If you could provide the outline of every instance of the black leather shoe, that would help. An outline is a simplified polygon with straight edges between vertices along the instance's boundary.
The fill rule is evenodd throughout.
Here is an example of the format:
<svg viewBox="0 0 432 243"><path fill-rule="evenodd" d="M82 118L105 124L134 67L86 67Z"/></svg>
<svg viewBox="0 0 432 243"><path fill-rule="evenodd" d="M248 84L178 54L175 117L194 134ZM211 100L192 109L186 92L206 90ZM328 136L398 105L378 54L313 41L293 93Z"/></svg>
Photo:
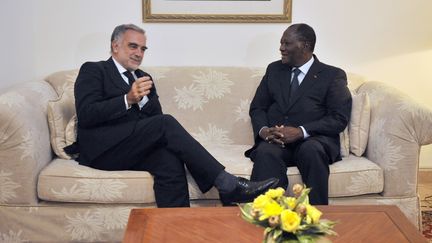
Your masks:
<svg viewBox="0 0 432 243"><path fill-rule="evenodd" d="M228 193L221 193L219 194L221 202L222 202L223 206L233 206L237 203L241 203L250 202L259 195L265 192L269 189L276 187L280 179L272 178L263 181L253 182L241 177L239 177L236 188L232 192Z"/></svg>

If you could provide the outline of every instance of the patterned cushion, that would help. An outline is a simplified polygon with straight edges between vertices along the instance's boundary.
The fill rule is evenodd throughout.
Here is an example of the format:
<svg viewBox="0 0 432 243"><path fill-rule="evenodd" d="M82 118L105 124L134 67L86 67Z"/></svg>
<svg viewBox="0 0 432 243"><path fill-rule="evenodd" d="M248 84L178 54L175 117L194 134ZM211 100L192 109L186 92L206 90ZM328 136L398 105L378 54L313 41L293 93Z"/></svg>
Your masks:
<svg viewBox="0 0 432 243"><path fill-rule="evenodd" d="M62 71L56 72L46 77L45 80L46 81L51 85L59 96L65 91L72 92L73 95L73 85L76 79L79 70L68 70L66 71Z"/></svg>
<svg viewBox="0 0 432 243"><path fill-rule="evenodd" d="M75 114L75 108L74 103L73 92L69 90L70 91L64 91L60 97L56 100L48 102L48 107L47 114L50 133L50 139L52 148L55 154L60 158L67 159L72 158L64 152L63 148L71 143L66 143L66 129L67 125ZM73 89L73 84L72 86L68 89Z"/></svg>
<svg viewBox="0 0 432 243"><path fill-rule="evenodd" d="M77 118L76 114L74 114L67 124L65 130L65 139L66 145L69 145L75 142L76 141L77 131Z"/></svg>
<svg viewBox="0 0 432 243"><path fill-rule="evenodd" d="M150 173L137 171L102 171L79 165L76 161L56 159L42 171L39 177L38 188L38 196L42 199L50 201L71 202L121 203L154 203L153 182ZM352 155L330 166L329 197L353 196L367 194L378 193L382 191L384 182L383 173L379 166L363 157L358 157ZM225 166L227 171L235 175L249 178L253 163L241 154L250 147L246 145L225 145L219 146L213 145L207 147L210 153ZM189 188L191 199L218 199L218 192L214 188L205 194L201 193L192 178L188 175ZM288 174L291 188L294 183L301 183L301 178L297 167L289 167Z"/></svg>
<svg viewBox="0 0 432 243"><path fill-rule="evenodd" d="M348 125L344 130L344 131L339 134L340 140L340 153L342 157L348 157L350 152L349 136Z"/></svg>
<svg viewBox="0 0 432 243"><path fill-rule="evenodd" d="M349 143L350 151L354 154L358 156L362 156L366 149L367 144L368 140L370 120L370 108L369 97L366 92L359 94L352 94L352 106L351 119L349 123L348 129L349 133Z"/></svg>
<svg viewBox="0 0 432 243"><path fill-rule="evenodd" d="M42 171L39 176L38 185L38 194L39 198L50 201L69 202L85 202L108 203L123 203L154 202L153 185L153 180L151 175L147 172L131 171L108 171L98 170L85 166L79 165L78 162L71 160L55 159L46 167Z"/></svg>
<svg viewBox="0 0 432 243"><path fill-rule="evenodd" d="M350 152L358 156L362 156L366 149L368 138L370 119L370 109L369 98L367 93L357 94L354 92L352 92L352 108L350 120L348 125L343 132L339 134L340 138L341 154L342 157L348 157Z"/></svg>
<svg viewBox="0 0 432 243"><path fill-rule="evenodd" d="M349 124L344 130L343 132L339 134L340 138L340 153L342 157L346 157L349 156L350 152L350 137L349 128L348 130ZM352 96L356 95L355 90L358 87L363 83L365 82L365 78L361 76L356 74L351 73L347 73L348 83L348 87L351 92ZM358 112L358 110L354 111L354 109L351 114L350 123L353 119L357 119L357 116L353 113ZM353 107L362 107L359 105L354 105L354 103L360 102L362 100L360 99L356 99L353 97ZM353 130L353 135L356 134L355 130L354 132Z"/></svg>

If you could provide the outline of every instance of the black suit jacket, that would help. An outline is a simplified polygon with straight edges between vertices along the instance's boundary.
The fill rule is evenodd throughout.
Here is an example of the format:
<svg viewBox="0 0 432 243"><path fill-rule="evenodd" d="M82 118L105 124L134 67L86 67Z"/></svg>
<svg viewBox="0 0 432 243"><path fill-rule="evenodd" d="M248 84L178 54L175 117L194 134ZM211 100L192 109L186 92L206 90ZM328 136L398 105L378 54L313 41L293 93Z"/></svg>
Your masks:
<svg viewBox="0 0 432 243"><path fill-rule="evenodd" d="M162 110L158 98L154 84L148 96L149 100L141 110L135 108L127 109L124 100L124 96L130 90L130 86L125 82L111 58L106 61L84 63L81 67L75 85L75 98L78 123L77 141L79 156L78 160L81 164L88 165L94 159L109 149L118 144L124 139L132 134L138 120L158 114L162 114ZM149 75L141 70L136 70L135 73L138 77Z"/></svg>
<svg viewBox="0 0 432 243"><path fill-rule="evenodd" d="M259 136L259 130L265 126L271 127L276 125L295 126L303 126L309 135L323 144L332 161L340 159L340 150L339 133L342 132L347 125L351 114L351 95L347 85L347 80L345 72L338 68L321 63L314 55L314 62L305 77L300 86L291 98L289 97L291 74L291 68L280 61L273 62L269 65L252 101L250 109L250 113L255 139L255 146L244 154L249 157L254 148L261 139Z"/></svg>

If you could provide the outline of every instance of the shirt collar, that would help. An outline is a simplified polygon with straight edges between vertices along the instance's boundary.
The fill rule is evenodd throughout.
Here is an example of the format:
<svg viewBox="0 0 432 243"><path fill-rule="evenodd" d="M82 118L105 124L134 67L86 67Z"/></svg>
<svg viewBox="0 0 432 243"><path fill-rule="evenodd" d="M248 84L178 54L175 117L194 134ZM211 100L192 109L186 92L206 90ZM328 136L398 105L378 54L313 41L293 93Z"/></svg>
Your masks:
<svg viewBox="0 0 432 243"><path fill-rule="evenodd" d="M301 66L299 67L296 68L301 70L300 71L304 74L308 74L307 73L312 65L314 61L314 59L312 56L311 59Z"/></svg>
<svg viewBox="0 0 432 243"><path fill-rule="evenodd" d="M122 74L126 71L128 71L128 70L124 68L121 64L116 61L114 57L112 58L114 63L118 70L120 74Z"/></svg>

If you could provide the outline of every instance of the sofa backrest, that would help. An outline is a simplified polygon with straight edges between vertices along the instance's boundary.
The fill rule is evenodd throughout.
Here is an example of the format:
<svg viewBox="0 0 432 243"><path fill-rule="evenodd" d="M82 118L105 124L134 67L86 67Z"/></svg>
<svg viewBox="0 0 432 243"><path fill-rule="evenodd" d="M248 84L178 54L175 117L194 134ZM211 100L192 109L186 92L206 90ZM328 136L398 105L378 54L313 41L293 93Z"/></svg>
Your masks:
<svg viewBox="0 0 432 243"><path fill-rule="evenodd" d="M160 98L164 113L170 114L177 118L182 125L200 142L204 145L209 144L253 144L253 136L249 114L249 106L258 85L265 72L265 68L231 67L191 67L143 67L142 69L152 75L156 87ZM66 121L62 123L65 127L67 122L71 117L70 109L74 109L73 100L73 86L79 70L57 72L47 77L46 81L50 83L63 100L69 99L60 103L69 105L63 113ZM349 79L354 80L349 83L350 89L354 89L363 82L361 77L356 75L349 75Z"/></svg>

